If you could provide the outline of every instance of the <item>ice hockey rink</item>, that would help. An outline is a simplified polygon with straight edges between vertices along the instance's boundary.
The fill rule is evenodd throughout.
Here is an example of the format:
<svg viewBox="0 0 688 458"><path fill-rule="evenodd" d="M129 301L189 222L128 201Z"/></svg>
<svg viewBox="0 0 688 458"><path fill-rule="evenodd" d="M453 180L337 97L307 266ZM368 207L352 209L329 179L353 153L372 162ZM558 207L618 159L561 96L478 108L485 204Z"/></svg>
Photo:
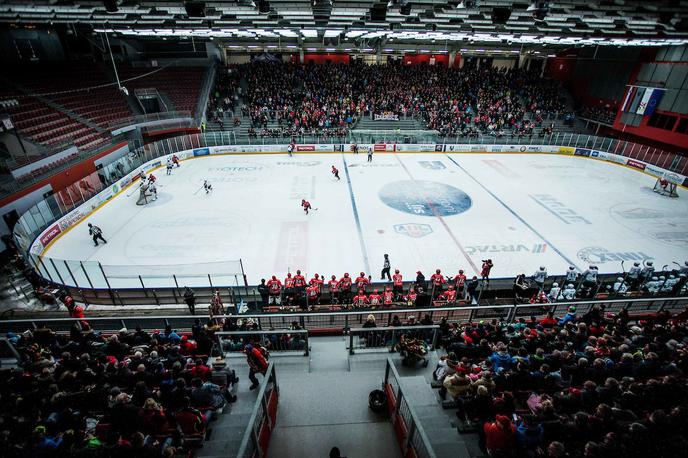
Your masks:
<svg viewBox="0 0 688 458"><path fill-rule="evenodd" d="M657 179L626 167L587 158L549 154L512 154L376 153L371 164L365 154L284 154L207 156L186 160L167 177L164 168L154 172L158 180L158 200L146 206L136 206L137 192L121 193L55 241L43 255L55 259L98 261L104 265L130 266L132 275L137 275L142 265L183 265L241 259L250 285L274 273L280 277L299 269L309 277L315 273L328 276L365 271L378 279L385 252L389 254L392 266L411 279L419 269L428 277L437 267L449 276L463 268L469 276L477 273L484 258L494 260L493 277L509 277L522 272L530 275L542 264L552 274L564 272L570 264L583 271L592 262L603 272L620 272L622 259L627 269L634 260L653 259L658 268L688 259L688 194L679 187L680 198L665 197L651 191ZM88 234L87 222L100 226L108 243L95 248ZM312 203L314 210L306 216L299 205L303 197ZM201 188L204 178L211 182L214 190L207 195ZM340 170L340 182L330 172L332 164Z"/></svg>

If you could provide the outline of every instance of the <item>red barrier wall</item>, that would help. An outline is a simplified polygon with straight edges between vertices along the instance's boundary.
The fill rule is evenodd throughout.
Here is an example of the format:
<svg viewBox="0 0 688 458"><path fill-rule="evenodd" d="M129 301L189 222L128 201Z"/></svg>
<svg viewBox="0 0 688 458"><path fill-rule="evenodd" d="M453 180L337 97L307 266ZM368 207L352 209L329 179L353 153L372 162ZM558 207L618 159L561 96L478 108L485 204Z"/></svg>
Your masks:
<svg viewBox="0 0 688 458"><path fill-rule="evenodd" d="M432 59L434 58L434 65L441 65L448 68L449 56L446 54L405 54L403 60L404 65L414 66L424 64L430 65ZM458 61L460 62L460 56L457 56ZM456 61L454 66L456 67Z"/></svg>

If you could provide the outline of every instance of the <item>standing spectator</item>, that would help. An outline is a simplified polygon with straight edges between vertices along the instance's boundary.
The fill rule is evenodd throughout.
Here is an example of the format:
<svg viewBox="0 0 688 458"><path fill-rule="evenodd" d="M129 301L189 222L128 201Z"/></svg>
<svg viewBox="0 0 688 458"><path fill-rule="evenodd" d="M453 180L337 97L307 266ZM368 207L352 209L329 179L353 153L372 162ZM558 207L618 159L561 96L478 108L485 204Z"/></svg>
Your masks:
<svg viewBox="0 0 688 458"><path fill-rule="evenodd" d="M188 307L191 314L195 316L195 294L192 289L185 285L185 289L183 297Z"/></svg>
<svg viewBox="0 0 688 458"><path fill-rule="evenodd" d="M88 223L89 230L89 234L92 236L95 246L98 246L98 240L100 240L105 244L107 244L107 241L103 238L102 234L102 230L97 226L93 225L90 223Z"/></svg>
<svg viewBox="0 0 688 458"><path fill-rule="evenodd" d="M384 257L383 268L381 272L381 280L384 280L385 276L387 277L388 281L392 281L390 273L391 267L391 266L388 254L384 254Z"/></svg>
<svg viewBox="0 0 688 458"><path fill-rule="evenodd" d="M262 351L249 343L245 348L245 350L250 370L249 371L249 378L252 383L249 390L252 390L259 386L259 382L255 374L258 373L265 375L268 367L268 362Z"/></svg>
<svg viewBox="0 0 688 458"><path fill-rule="evenodd" d="M473 304L477 304L478 300L478 290L479 284L480 284L478 279L477 276L473 276L467 287L467 291L471 299L472 303Z"/></svg>
<svg viewBox="0 0 688 458"><path fill-rule="evenodd" d="M261 279L261 283L257 288L259 293L261 297L261 310L268 305L269 293L269 289L266 283L266 279Z"/></svg>

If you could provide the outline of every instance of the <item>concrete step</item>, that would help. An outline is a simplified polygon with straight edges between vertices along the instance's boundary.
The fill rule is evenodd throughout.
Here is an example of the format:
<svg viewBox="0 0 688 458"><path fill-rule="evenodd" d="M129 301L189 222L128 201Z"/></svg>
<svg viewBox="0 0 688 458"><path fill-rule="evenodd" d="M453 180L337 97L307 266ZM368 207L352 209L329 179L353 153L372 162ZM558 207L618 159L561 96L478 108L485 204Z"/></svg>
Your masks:
<svg viewBox="0 0 688 458"><path fill-rule="evenodd" d="M202 447L196 454L197 457L220 456L227 457L235 456L241 443L241 439L237 440L212 440L204 442Z"/></svg>

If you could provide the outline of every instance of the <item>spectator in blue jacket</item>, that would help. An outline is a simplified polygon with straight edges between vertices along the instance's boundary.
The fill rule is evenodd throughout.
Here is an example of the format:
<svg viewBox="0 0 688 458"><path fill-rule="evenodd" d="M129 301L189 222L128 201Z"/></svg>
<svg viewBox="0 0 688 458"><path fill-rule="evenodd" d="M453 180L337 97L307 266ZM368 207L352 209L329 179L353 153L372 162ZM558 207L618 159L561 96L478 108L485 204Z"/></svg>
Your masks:
<svg viewBox="0 0 688 458"><path fill-rule="evenodd" d="M576 317L576 308L575 306L571 306L568 310L567 314L558 321L558 326L565 326L568 322L572 322L575 321Z"/></svg>

